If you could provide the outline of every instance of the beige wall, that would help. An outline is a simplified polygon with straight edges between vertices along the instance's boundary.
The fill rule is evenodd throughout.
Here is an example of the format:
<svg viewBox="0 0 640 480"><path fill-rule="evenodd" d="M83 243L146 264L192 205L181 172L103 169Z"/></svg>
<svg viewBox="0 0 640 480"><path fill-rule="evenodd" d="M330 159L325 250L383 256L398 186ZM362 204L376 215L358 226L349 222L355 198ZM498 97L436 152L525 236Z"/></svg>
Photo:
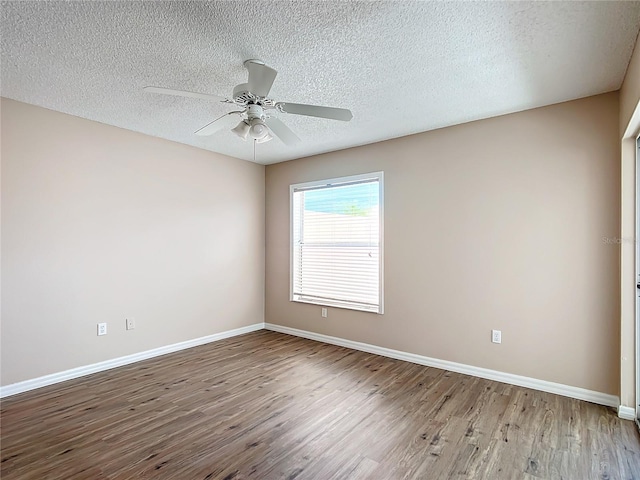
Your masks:
<svg viewBox="0 0 640 480"><path fill-rule="evenodd" d="M619 392L619 246L604 243L602 238L619 236L620 177L617 92L603 95L266 167L266 321L273 323L423 355L613 394ZM380 170L385 172L385 315L380 315L330 308L328 319L321 318L320 307L289 302L289 184ZM500 346L490 342L490 329L502 329L503 342Z"/></svg>
<svg viewBox="0 0 640 480"><path fill-rule="evenodd" d="M636 299L635 276L635 244L632 240L636 237L635 223L636 155L635 138L640 132L640 48L637 42L620 93L620 135L622 139L621 155L622 175L622 191L621 238L625 240L621 245L621 385L620 390L621 404L625 406L635 408L636 387L635 382L635 303Z"/></svg>
<svg viewBox="0 0 640 480"><path fill-rule="evenodd" d="M264 167L174 143L5 99L1 100L2 134L2 386L11 383L264 321ZM96 336L96 323L108 321L108 336ZM125 331L125 316L135 316L137 324L135 331Z"/></svg>

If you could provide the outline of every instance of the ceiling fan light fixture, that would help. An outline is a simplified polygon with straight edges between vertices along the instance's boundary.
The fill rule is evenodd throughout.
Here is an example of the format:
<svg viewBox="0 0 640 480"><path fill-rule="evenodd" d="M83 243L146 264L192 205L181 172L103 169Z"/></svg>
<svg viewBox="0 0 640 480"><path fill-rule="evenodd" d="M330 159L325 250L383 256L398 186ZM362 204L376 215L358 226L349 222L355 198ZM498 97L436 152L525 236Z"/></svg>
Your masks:
<svg viewBox="0 0 640 480"><path fill-rule="evenodd" d="M259 119L251 119L250 122L250 126L249 135L255 140L262 140L270 135L269 130L263 120Z"/></svg>
<svg viewBox="0 0 640 480"><path fill-rule="evenodd" d="M231 131L244 140L246 140L249 134L250 129L251 129L250 125L245 122L246 121L241 121L236 127L231 130Z"/></svg>
<svg viewBox="0 0 640 480"><path fill-rule="evenodd" d="M266 132L268 133L263 137L259 139L255 139L256 143L265 143L273 139L273 137L270 132Z"/></svg>

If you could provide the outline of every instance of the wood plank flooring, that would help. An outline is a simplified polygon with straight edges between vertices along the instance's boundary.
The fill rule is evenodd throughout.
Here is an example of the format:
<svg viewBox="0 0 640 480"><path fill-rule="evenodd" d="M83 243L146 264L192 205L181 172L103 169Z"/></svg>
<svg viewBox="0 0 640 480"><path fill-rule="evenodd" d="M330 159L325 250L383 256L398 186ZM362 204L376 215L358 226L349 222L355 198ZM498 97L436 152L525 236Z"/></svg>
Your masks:
<svg viewBox="0 0 640 480"><path fill-rule="evenodd" d="M2 480L56 479L226 479L481 479L640 479L640 438L633 422L620 420L612 409L558 396L422 366L272 332L260 331L55 385L5 399L1 406L1 475Z"/></svg>

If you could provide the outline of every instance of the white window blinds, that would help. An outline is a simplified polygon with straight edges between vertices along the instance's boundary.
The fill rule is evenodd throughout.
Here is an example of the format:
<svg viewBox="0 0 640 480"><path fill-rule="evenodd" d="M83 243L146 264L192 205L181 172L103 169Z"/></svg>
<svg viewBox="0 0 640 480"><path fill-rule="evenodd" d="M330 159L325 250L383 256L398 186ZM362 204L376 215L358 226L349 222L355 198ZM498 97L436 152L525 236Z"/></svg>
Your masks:
<svg viewBox="0 0 640 480"><path fill-rule="evenodd" d="M382 227L382 172L301 184L291 186L292 239L291 256L291 300L296 301L382 313Z"/></svg>

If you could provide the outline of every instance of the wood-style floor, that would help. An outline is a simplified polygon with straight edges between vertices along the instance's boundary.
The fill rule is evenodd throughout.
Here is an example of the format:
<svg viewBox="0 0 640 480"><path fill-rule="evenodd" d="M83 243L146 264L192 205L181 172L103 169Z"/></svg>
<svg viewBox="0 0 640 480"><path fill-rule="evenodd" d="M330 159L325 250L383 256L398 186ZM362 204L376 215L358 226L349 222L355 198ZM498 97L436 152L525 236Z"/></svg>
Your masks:
<svg viewBox="0 0 640 480"><path fill-rule="evenodd" d="M633 422L620 420L612 409L571 399L386 358L267 331L260 331L93 375L5 399L1 407L1 480L55 479L236 479L440 479L459 478L488 479L640 479L640 439Z"/></svg>

